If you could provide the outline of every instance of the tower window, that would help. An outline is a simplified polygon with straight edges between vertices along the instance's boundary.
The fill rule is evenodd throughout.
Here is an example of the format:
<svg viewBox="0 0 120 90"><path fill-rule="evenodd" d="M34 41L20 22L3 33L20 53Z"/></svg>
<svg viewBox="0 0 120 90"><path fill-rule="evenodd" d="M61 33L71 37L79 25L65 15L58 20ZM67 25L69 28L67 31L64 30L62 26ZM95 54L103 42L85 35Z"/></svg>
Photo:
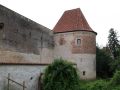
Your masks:
<svg viewBox="0 0 120 90"><path fill-rule="evenodd" d="M77 46L80 46L81 42L81 41L80 37L79 40L78 38L76 42Z"/></svg>
<svg viewBox="0 0 120 90"><path fill-rule="evenodd" d="M0 29L3 29L4 25L4 23L0 23Z"/></svg>
<svg viewBox="0 0 120 90"><path fill-rule="evenodd" d="M84 70L83 72L83 76L85 76L86 72Z"/></svg>

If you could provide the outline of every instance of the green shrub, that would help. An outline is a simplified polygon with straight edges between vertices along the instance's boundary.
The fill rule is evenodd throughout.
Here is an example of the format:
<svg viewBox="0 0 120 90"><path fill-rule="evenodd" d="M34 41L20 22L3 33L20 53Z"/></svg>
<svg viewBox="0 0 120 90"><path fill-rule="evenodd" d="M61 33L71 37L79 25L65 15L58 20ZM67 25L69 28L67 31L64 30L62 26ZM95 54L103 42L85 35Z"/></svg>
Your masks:
<svg viewBox="0 0 120 90"><path fill-rule="evenodd" d="M120 71L116 71L116 72L110 82L110 85L115 86L120 85Z"/></svg>
<svg viewBox="0 0 120 90"><path fill-rule="evenodd" d="M80 87L79 83L80 81L79 76L77 72L75 66L74 68L73 64L66 61L62 59L56 59L53 63L46 68L45 73L43 77L43 89L46 90L80 90L79 87Z"/></svg>
<svg viewBox="0 0 120 90"><path fill-rule="evenodd" d="M113 77L112 79L111 77L111 79L108 83L105 90L120 90L120 71L116 71L116 72Z"/></svg>
<svg viewBox="0 0 120 90"><path fill-rule="evenodd" d="M120 57L116 58L118 59L112 60L111 64L110 62L111 70L114 74L115 73L117 69L119 72L120 68Z"/></svg>
<svg viewBox="0 0 120 90"><path fill-rule="evenodd" d="M112 88L108 90L120 90L120 86L114 86L116 87L110 87Z"/></svg>
<svg viewBox="0 0 120 90"><path fill-rule="evenodd" d="M91 81L90 83L86 84L86 85L83 90L106 90L104 89L107 84L107 82L103 80L98 80L96 81Z"/></svg>

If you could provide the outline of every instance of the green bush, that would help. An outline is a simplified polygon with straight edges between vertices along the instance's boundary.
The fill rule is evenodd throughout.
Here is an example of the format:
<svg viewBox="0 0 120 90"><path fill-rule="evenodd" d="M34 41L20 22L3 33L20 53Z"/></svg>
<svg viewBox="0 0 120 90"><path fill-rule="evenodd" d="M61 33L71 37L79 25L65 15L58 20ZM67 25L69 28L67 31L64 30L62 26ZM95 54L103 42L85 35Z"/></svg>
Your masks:
<svg viewBox="0 0 120 90"><path fill-rule="evenodd" d="M111 79L108 83L105 90L120 90L120 71L116 71L116 72L113 77L112 79L111 77Z"/></svg>
<svg viewBox="0 0 120 90"><path fill-rule="evenodd" d="M108 83L104 80L95 80L97 81L92 81L88 83L85 85L83 85L85 86L80 89L82 90L105 90L105 88L107 84Z"/></svg>
<svg viewBox="0 0 120 90"><path fill-rule="evenodd" d="M120 71L116 71L116 72L110 82L110 85L115 86L120 85Z"/></svg>
<svg viewBox="0 0 120 90"><path fill-rule="evenodd" d="M116 87L112 87L109 89L107 90L120 90L120 86L114 86Z"/></svg>
<svg viewBox="0 0 120 90"><path fill-rule="evenodd" d="M116 60L112 60L111 64L110 62L111 70L114 74L116 70L120 70L120 58L119 56Z"/></svg>
<svg viewBox="0 0 120 90"><path fill-rule="evenodd" d="M66 61L62 59L56 59L53 63L46 68L45 73L43 77L43 89L46 90L81 90L79 89L80 85L79 83L80 81L79 76L76 70L76 69L73 64Z"/></svg>

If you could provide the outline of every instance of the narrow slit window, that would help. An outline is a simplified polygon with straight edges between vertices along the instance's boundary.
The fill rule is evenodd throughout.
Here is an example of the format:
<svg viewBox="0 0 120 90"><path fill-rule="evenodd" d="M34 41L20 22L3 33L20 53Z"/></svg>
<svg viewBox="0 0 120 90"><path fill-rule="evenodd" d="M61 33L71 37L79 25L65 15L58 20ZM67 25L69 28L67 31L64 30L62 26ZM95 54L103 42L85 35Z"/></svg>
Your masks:
<svg viewBox="0 0 120 90"><path fill-rule="evenodd" d="M77 39L77 46L80 46L81 42L81 39Z"/></svg>
<svg viewBox="0 0 120 90"><path fill-rule="evenodd" d="M83 72L83 76L85 76L86 72L84 70Z"/></svg>
<svg viewBox="0 0 120 90"><path fill-rule="evenodd" d="M3 29L4 25L4 23L0 23L0 29Z"/></svg>

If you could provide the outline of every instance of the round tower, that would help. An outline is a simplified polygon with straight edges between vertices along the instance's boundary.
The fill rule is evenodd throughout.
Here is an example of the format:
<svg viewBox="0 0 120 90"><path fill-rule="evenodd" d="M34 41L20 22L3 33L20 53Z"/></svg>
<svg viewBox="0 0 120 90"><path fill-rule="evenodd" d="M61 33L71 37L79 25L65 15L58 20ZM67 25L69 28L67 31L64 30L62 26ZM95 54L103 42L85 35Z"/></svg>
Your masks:
<svg viewBox="0 0 120 90"><path fill-rule="evenodd" d="M56 25L53 30L54 32L54 40L55 44L54 53L54 58L60 58L60 57L69 61L74 62L77 66L78 69L80 73L80 78L83 79L95 79L96 77L96 37L97 33L93 31L87 22L83 14L79 8L76 9L65 11L63 15L60 19Z"/></svg>

